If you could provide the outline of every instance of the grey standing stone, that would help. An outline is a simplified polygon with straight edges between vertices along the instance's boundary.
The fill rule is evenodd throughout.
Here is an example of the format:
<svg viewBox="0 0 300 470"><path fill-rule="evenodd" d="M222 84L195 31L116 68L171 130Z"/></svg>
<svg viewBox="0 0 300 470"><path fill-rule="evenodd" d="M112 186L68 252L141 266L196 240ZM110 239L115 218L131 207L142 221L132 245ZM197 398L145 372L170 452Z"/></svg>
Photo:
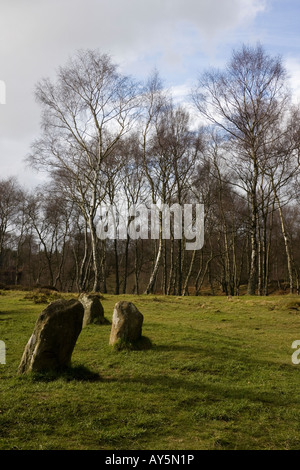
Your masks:
<svg viewBox="0 0 300 470"><path fill-rule="evenodd" d="M78 301L74 299L70 300L62 300L64 299L50 303L47 308L43 310L36 322L33 333L30 338L25 348L18 370L19 374L32 371L38 371L55 370L70 366L72 353L79 335L82 329L84 310L83 305Z"/></svg>
<svg viewBox="0 0 300 470"><path fill-rule="evenodd" d="M143 315L139 311L133 303L125 301L121 301L116 303L114 308L112 320L112 325L109 343L110 345L114 345L116 343L120 340L130 342L134 342L140 339L142 334Z"/></svg>
<svg viewBox="0 0 300 470"><path fill-rule="evenodd" d="M80 294L79 301L83 304L84 310L83 327L91 323L96 324L104 324L108 323L104 316L104 309L101 303L100 299L98 295L88 294Z"/></svg>

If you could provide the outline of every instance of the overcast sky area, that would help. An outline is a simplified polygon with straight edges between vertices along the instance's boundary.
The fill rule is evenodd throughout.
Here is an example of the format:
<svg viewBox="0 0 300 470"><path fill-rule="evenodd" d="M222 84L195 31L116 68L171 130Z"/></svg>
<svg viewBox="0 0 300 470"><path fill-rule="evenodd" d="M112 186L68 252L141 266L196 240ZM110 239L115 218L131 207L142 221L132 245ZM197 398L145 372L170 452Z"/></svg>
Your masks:
<svg viewBox="0 0 300 470"><path fill-rule="evenodd" d="M255 45L259 41L270 55L282 55L286 67L289 72L294 101L300 101L300 37L299 32L300 0L0 0L0 80L6 84L6 104L0 104L0 179L15 175L23 187L34 188L41 180L38 174L26 168L24 159L30 150L30 144L40 133L40 109L34 98L34 89L37 82L44 77L54 78L58 67L65 64L70 56L79 49L92 48L111 55L124 73L129 74L140 80L145 80L156 67L167 87L173 87L176 98L183 98L197 81L197 77L209 66L223 67L230 57L232 50L240 48L243 43Z"/></svg>

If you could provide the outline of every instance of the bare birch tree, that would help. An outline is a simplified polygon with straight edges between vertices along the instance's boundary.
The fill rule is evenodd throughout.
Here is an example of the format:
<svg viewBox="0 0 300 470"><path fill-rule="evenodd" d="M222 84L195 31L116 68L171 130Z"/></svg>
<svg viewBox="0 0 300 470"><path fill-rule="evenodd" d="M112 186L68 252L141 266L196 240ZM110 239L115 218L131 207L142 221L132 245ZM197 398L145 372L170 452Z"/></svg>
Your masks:
<svg viewBox="0 0 300 470"><path fill-rule="evenodd" d="M102 163L109 156L120 139L131 130L131 126L136 116L136 99L138 88L132 79L121 74L109 56L92 50L80 51L72 58L66 66L60 68L55 83L46 78L38 83L36 90L36 98L42 109L42 125L43 133L42 138L33 143L30 163L37 168L44 167L51 173L58 171L64 173L72 181L73 191L76 195L76 200L88 224L90 232L93 257L94 279L94 291L100 291L100 266L95 221L99 201L103 196L101 176Z"/></svg>
<svg viewBox="0 0 300 470"><path fill-rule="evenodd" d="M288 100L288 95L286 87L286 72L279 57L271 57L264 50L261 45L250 47L244 45L241 50L233 52L231 59L224 71L212 70L205 73L199 81L199 86L193 95L194 102L201 115L220 128L228 138L231 150L228 160L228 165L232 166L239 176L241 189L246 192L251 210L250 223L251 256L248 285L248 294L254 295L257 287L258 235L257 219L258 209L257 195L260 171L260 162L264 155L264 148L269 142L271 128L283 118Z"/></svg>

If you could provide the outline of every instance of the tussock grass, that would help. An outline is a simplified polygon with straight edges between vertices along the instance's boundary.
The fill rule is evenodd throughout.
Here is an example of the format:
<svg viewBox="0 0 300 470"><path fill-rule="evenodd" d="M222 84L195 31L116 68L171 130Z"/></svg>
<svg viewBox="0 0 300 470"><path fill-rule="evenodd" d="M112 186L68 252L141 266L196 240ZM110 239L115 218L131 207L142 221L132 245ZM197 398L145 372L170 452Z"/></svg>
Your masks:
<svg viewBox="0 0 300 470"><path fill-rule="evenodd" d="M73 449L129 449L173 450L196 449L300 449L300 410L299 381L300 366L292 363L292 342L300 337L300 315L292 314L290 303L298 302L297 296L277 296L265 298L243 296L238 298L214 297L111 296L106 295L103 304L106 317L111 320L114 304L123 299L132 301L144 315L143 336L152 344L150 349L114 348L109 345L110 325L89 325L82 330L74 350L71 367L58 373L17 375L17 369L25 346L32 332L37 318L44 306L35 303L33 298L25 298L25 292L6 292L0 296L0 339L6 343L6 364L0 364L0 449L42 449L46 450Z"/></svg>

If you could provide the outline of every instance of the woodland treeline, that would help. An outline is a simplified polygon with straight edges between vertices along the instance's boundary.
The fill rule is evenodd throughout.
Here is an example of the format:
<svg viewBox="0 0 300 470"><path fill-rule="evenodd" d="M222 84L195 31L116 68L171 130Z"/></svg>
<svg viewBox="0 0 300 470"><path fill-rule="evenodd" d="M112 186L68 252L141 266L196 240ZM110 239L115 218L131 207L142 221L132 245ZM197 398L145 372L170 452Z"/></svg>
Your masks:
<svg viewBox="0 0 300 470"><path fill-rule="evenodd" d="M32 144L27 163L36 170L47 173L46 184L31 190L24 189L15 178L0 180L0 282L2 287L16 285L25 287L50 286L63 291L91 291L116 294L131 293L161 293L171 295L198 295L204 293L235 295L246 292L251 295L267 295L275 290L299 293L300 243L299 178L300 121L299 109L293 102L288 87L288 77L281 58L270 56L260 44L254 47L244 45L234 52L223 70L210 69L201 74L196 85L184 103L178 103L170 91L165 89L157 70L142 84L123 74L109 56L93 50L80 51L57 73L56 80L43 79L37 84L35 95L41 109L41 134ZM158 239L99 240L96 231L98 208L103 203L118 205L120 201L129 207L139 202L146 204L204 204L205 230L203 249L186 251L184 239L163 239L161 233Z"/></svg>

